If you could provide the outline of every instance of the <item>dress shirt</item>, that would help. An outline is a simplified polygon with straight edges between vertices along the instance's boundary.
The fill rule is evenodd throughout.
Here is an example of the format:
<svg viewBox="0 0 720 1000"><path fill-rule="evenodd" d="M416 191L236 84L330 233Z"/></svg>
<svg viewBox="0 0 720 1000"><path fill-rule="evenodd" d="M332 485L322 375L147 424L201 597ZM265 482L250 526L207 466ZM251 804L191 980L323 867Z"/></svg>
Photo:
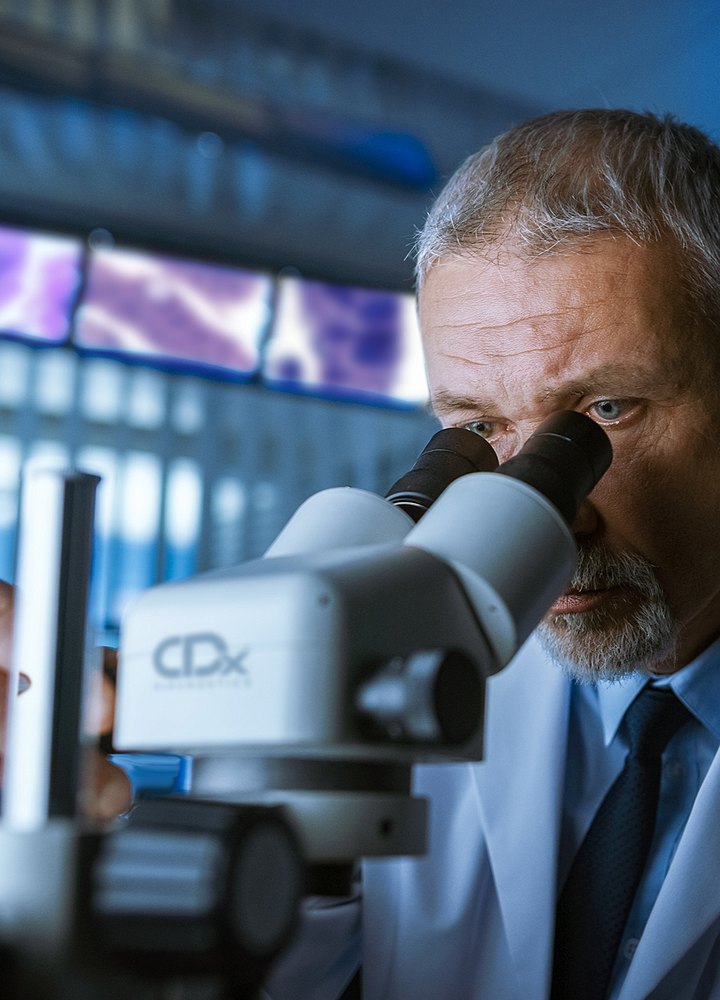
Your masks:
<svg viewBox="0 0 720 1000"><path fill-rule="evenodd" d="M662 772L656 826L647 863L632 906L613 971L609 1000L616 1000L643 930L671 862L701 784L720 745L720 643L719 639L690 664L669 677L653 679L652 683L669 684L694 717L671 740L662 758ZM633 675L624 680L593 685L573 684L559 862L560 891L576 853L604 796L622 769L628 748L623 722L625 711L648 678L643 675Z"/></svg>

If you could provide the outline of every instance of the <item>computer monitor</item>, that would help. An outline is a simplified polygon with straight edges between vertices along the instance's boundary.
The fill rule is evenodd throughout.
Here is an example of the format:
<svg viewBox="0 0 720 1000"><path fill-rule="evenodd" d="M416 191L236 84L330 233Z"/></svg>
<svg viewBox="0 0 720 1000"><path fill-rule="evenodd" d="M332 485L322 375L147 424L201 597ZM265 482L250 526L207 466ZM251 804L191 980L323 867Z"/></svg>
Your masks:
<svg viewBox="0 0 720 1000"><path fill-rule="evenodd" d="M306 280L295 277L282 277L280 281L275 314L262 368L262 380L270 385L313 394L380 403L386 405L415 406L426 403L428 394L414 300L410 294Z"/></svg>
<svg viewBox="0 0 720 1000"><path fill-rule="evenodd" d="M36 343L57 344L65 342L70 334L71 317L80 281L83 251L83 243L78 239L0 225L0 333Z"/></svg>
<svg viewBox="0 0 720 1000"><path fill-rule="evenodd" d="M84 290L75 316L74 343L79 349L111 355L123 359L157 363L164 367L191 369L244 378L251 377L258 372L260 346L269 321L274 278L268 274L229 266L163 256L145 251L108 247L93 249L89 252Z"/></svg>

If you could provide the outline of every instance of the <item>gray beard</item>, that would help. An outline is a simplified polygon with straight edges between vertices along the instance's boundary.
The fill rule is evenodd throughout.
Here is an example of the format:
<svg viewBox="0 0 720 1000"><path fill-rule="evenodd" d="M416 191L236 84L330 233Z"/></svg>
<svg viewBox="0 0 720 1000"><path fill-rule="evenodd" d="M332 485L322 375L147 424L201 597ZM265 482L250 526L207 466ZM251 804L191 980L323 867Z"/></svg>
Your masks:
<svg viewBox="0 0 720 1000"><path fill-rule="evenodd" d="M548 615L536 631L547 654L573 678L583 683L618 680L636 672L651 672L662 664L673 663L679 630L651 563L640 556L628 553L610 553L595 545L580 545L577 570L568 588L577 591L623 586L635 596L632 607L613 613L612 609L599 609L577 614Z"/></svg>

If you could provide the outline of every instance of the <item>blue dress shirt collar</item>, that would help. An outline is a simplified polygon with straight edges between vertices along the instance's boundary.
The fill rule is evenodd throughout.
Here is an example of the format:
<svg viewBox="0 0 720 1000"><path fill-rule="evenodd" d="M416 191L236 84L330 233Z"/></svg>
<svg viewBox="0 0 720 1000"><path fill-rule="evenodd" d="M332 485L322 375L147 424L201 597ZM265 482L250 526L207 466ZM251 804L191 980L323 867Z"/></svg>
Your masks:
<svg viewBox="0 0 720 1000"><path fill-rule="evenodd" d="M658 684L669 684L679 698L701 723L720 740L720 640L719 638L689 664L675 673L654 680ZM620 681L597 683L598 706L603 729L604 742L607 747L614 738L626 711L635 696L648 680L647 675L633 674Z"/></svg>

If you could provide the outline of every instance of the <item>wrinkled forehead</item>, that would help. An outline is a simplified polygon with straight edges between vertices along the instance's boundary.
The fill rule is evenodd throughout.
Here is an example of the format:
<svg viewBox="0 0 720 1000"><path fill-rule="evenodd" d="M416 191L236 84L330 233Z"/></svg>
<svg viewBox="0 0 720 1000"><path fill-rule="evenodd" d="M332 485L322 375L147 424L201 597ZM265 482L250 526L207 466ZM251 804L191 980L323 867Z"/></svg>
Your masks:
<svg viewBox="0 0 720 1000"><path fill-rule="evenodd" d="M436 380L437 369L454 360L454 373L465 360L479 378L492 373L495 366L512 367L518 358L542 355L557 376L580 376L584 368L610 364L645 365L649 372L672 368L674 381L705 380L717 367L709 357L707 333L699 333L673 265L673 255L660 246L639 246L625 238L590 241L571 251L529 258L512 246L499 247L493 255L457 254L440 259L433 266L419 295L419 315L431 383Z"/></svg>
<svg viewBox="0 0 720 1000"><path fill-rule="evenodd" d="M555 331L573 330L580 324L618 324L670 333L669 318L674 334L669 339L679 343L690 324L688 308L670 256L661 246L639 246L626 239L603 239L584 243L571 250L527 258L514 244L505 244L481 254L465 253L443 257L434 264L418 296L420 324L425 336L476 331L493 335L498 343L511 340L516 331L534 330L548 337Z"/></svg>

